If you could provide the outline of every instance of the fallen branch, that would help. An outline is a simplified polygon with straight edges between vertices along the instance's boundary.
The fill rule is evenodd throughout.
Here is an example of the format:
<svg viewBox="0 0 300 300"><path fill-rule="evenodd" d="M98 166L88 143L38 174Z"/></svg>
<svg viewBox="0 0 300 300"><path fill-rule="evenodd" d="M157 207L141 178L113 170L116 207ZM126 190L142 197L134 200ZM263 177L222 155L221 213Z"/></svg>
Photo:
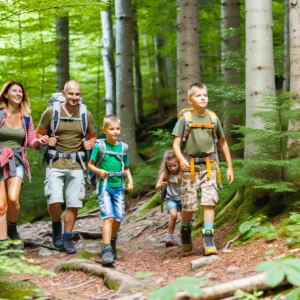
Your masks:
<svg viewBox="0 0 300 300"><path fill-rule="evenodd" d="M251 293L255 291L263 290L267 290L272 287L266 285L265 280L266 273L262 273L253 276L240 279L220 284L215 286L200 289L204 292L204 296L192 296L185 292L178 293L174 299L175 300L208 300L221 299L233 296L236 291L240 289L246 292ZM285 279L280 285L288 284Z"/></svg>
<svg viewBox="0 0 300 300"><path fill-rule="evenodd" d="M150 223L149 225L147 225L139 231L139 232L129 239L130 240L131 240L137 237L145 230L149 227L150 227Z"/></svg>
<svg viewBox="0 0 300 300"><path fill-rule="evenodd" d="M52 250L59 251L63 251L62 249L53 247L54 246L49 246L45 244L39 243L34 242L30 240L23 240L25 246L28 247L42 247Z"/></svg>
<svg viewBox="0 0 300 300"><path fill-rule="evenodd" d="M148 217L152 216L154 213L154 211L151 211L151 212L142 217L135 220L135 222L136 222L146 219Z"/></svg>
<svg viewBox="0 0 300 300"><path fill-rule="evenodd" d="M151 231L151 233L160 229L164 229L166 228L163 228L167 226L169 221L168 220L161 225L162 226L156 227Z"/></svg>
<svg viewBox="0 0 300 300"><path fill-rule="evenodd" d="M91 281L81 283L75 286L71 286L63 288L63 289L67 289L65 290L69 289L73 289L84 286L85 285L87 285L91 283L96 281L96 279L92 279L94 280L89 280Z"/></svg>
<svg viewBox="0 0 300 300"><path fill-rule="evenodd" d="M230 250L231 245L242 236L242 233L240 233L240 234L235 237L235 238L227 242L225 246L222 250L222 252L232 252L232 250Z"/></svg>
<svg viewBox="0 0 300 300"><path fill-rule="evenodd" d="M55 270L58 272L73 270L76 271L82 271L86 273L98 276L102 278L106 287L110 289L116 289L117 294L121 292L128 291L127 292L134 288L139 287L143 287L143 284L139 281L127 275L114 270L109 268L102 267L101 265L82 259L72 260L66 263L66 262L60 264L56 266Z"/></svg>
<svg viewBox="0 0 300 300"><path fill-rule="evenodd" d="M102 237L102 232L98 232L84 231L76 230L72 233L77 234L79 234L82 240L83 239L101 239Z"/></svg>
<svg viewBox="0 0 300 300"><path fill-rule="evenodd" d="M93 209L89 211L77 216L77 219L82 218L84 218L90 216L90 214L97 212L101 211L100 210L99 208L94 208L96 209Z"/></svg>

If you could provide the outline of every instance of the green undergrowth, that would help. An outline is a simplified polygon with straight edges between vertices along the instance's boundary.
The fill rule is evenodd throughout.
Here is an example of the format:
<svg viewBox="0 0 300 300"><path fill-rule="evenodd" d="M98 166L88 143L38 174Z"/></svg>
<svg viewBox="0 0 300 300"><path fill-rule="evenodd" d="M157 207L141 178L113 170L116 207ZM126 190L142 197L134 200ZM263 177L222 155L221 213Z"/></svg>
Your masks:
<svg viewBox="0 0 300 300"><path fill-rule="evenodd" d="M90 259L95 257L100 258L101 258L101 254L100 250L98 253L92 253L86 250L85 250L81 252L79 256L79 258L84 259Z"/></svg>

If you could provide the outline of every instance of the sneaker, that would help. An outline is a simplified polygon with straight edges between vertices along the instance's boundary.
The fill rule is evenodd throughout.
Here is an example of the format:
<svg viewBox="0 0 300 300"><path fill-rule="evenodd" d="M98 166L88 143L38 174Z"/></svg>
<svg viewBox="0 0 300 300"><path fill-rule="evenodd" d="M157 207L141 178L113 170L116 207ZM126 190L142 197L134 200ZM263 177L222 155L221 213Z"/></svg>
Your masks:
<svg viewBox="0 0 300 300"><path fill-rule="evenodd" d="M62 228L62 226L61 221L56 221L58 222L52 222L52 240L54 247L59 248L63 248Z"/></svg>
<svg viewBox="0 0 300 300"><path fill-rule="evenodd" d="M102 257L102 265L109 265L114 263L114 258L112 252L112 247L110 246L106 248L102 247L101 251Z"/></svg>
<svg viewBox="0 0 300 300"><path fill-rule="evenodd" d="M187 227L185 227L181 226L180 230L181 246L182 251L187 252L188 252L192 251L193 247L191 236L191 226Z"/></svg>
<svg viewBox="0 0 300 300"><path fill-rule="evenodd" d="M116 239L111 239L110 244L111 244L113 259L116 260L117 258L117 254L116 243Z"/></svg>
<svg viewBox="0 0 300 300"><path fill-rule="evenodd" d="M217 250L214 243L214 230L207 230L203 229L202 232L202 236L204 241L204 245L203 254L206 256L213 255L217 254Z"/></svg>
<svg viewBox="0 0 300 300"><path fill-rule="evenodd" d="M73 254L77 253L77 249L75 247L72 242L72 234L71 236L67 235L64 235L63 240L63 250L68 254Z"/></svg>
<svg viewBox="0 0 300 300"><path fill-rule="evenodd" d="M18 250L24 250L24 244L20 237L18 233L16 224L7 223L7 234L9 238L12 242L11 244L12 244L13 249Z"/></svg>
<svg viewBox="0 0 300 300"><path fill-rule="evenodd" d="M166 239L165 243L166 247L171 247L175 245L174 239L172 235L169 234Z"/></svg>

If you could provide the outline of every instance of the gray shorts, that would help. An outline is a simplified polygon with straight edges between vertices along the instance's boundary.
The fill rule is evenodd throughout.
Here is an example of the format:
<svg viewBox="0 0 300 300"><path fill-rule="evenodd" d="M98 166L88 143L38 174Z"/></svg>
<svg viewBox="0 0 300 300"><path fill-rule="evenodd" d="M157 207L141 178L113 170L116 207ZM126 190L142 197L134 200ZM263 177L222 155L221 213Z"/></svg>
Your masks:
<svg viewBox="0 0 300 300"><path fill-rule="evenodd" d="M84 174L83 170L55 169L57 168L46 168L46 177L44 183L44 193L48 200L48 205L56 203L63 203L64 201L63 192L65 187L66 207L71 208L80 208L83 206L82 202L85 196L85 185Z"/></svg>
<svg viewBox="0 0 300 300"><path fill-rule="evenodd" d="M20 164L18 165L16 165L16 177L18 177L22 179L23 181L24 175L24 167ZM4 173L3 169L5 168L1 167L0 170L0 181L5 181L4 177Z"/></svg>

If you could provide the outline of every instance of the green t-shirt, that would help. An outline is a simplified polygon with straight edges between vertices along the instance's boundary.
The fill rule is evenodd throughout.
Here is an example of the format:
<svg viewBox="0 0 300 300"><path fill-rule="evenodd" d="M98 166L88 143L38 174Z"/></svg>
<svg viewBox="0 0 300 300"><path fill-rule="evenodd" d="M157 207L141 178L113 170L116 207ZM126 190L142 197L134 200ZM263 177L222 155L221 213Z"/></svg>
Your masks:
<svg viewBox="0 0 300 300"><path fill-rule="evenodd" d="M59 137L56 144L55 148L59 151L63 153L71 153L81 151L83 150L82 139L83 137L81 124L79 120L70 121L64 120L60 120L58 128L56 135ZM39 128L48 130L48 135L51 135L50 125L52 120L53 107L49 107L43 114L41 118L40 122L38 126ZM52 167L60 169L73 169L72 160L73 159L61 158L53 162ZM87 111L87 120L88 124L87 129L87 133L95 133L95 129L93 117L89 111ZM61 105L61 117L68 117L68 116L63 107ZM80 118L80 113L78 108L72 117L76 118ZM75 169L82 169L80 162L76 162Z"/></svg>
<svg viewBox="0 0 300 300"><path fill-rule="evenodd" d="M24 138L25 138L25 132L23 127L22 126L18 128L12 128L8 127L5 123L1 126L0 131L0 147L2 146L6 146L10 148L14 151L15 151L21 147L22 147Z"/></svg>
<svg viewBox="0 0 300 300"><path fill-rule="evenodd" d="M99 166L96 166L100 169L105 170L109 172L121 172L122 170L122 165L120 161L115 155L109 154L105 154ZM114 187L122 187L122 178L117 176L112 176L107 178L107 186ZM119 143L115 145L110 144L105 140L106 151L121 153L122 153L122 143ZM91 160L95 162L97 162L100 149L100 145L96 144L94 148L91 156ZM128 167L129 165L129 160L128 153L127 153L124 158L124 166Z"/></svg>
<svg viewBox="0 0 300 300"><path fill-rule="evenodd" d="M185 143L182 144L181 149L182 153L187 154L194 157L204 157L215 151L213 140L213 134L212 129L200 128L191 128L190 132ZM183 115L178 121L175 126L172 133L173 136L182 137L185 130L185 119ZM211 124L211 120L207 114L203 116L199 116L192 114L192 124ZM216 133L218 138L224 138L224 135L221 124L218 118L216 120Z"/></svg>

